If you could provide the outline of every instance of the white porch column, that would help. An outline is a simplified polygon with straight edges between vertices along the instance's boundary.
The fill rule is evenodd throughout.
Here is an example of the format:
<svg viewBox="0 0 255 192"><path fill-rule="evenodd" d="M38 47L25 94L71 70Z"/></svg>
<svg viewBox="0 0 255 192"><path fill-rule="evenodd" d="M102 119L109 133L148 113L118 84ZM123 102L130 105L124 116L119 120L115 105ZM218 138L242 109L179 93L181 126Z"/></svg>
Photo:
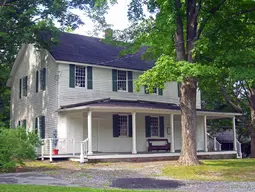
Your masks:
<svg viewBox="0 0 255 192"><path fill-rule="evenodd" d="M171 133L171 152L174 153L175 151L175 142L174 137L175 139L174 130L174 114L171 114L170 117Z"/></svg>
<svg viewBox="0 0 255 192"><path fill-rule="evenodd" d="M204 151L207 152L208 152L208 148L207 137L208 139L207 130L207 116L204 116Z"/></svg>
<svg viewBox="0 0 255 192"><path fill-rule="evenodd" d="M93 155L92 148L92 111L88 111L88 155Z"/></svg>
<svg viewBox="0 0 255 192"><path fill-rule="evenodd" d="M236 133L236 127L235 122L235 118L234 116L232 122L233 120L233 150L236 151L237 151L237 146Z"/></svg>
<svg viewBox="0 0 255 192"><path fill-rule="evenodd" d="M136 154L137 153L136 144L136 112L132 112L132 154Z"/></svg>

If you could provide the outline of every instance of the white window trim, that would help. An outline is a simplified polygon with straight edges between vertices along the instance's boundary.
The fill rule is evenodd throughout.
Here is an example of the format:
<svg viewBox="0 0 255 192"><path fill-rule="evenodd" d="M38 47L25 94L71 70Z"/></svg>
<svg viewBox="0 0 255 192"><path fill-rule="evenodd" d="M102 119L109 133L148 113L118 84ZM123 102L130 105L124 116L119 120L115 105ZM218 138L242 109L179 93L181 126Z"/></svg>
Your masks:
<svg viewBox="0 0 255 192"><path fill-rule="evenodd" d="M152 136L152 135L151 133L151 138L159 138L160 136L160 127L159 116L150 116L150 121L152 117L155 118L159 119L158 120L158 136ZM152 130L151 125L151 121L150 124L150 130L152 134L152 131L151 128Z"/></svg>
<svg viewBox="0 0 255 192"><path fill-rule="evenodd" d="M117 70L117 92L128 92L128 71L122 70ZM118 77L118 72L120 71L122 71L126 72L126 90L119 90L118 87L118 80L119 82Z"/></svg>
<svg viewBox="0 0 255 192"><path fill-rule="evenodd" d="M127 118L127 135L119 135L119 138L128 138L129 136L129 115L125 114L118 114L119 118L121 116L126 116Z"/></svg>
<svg viewBox="0 0 255 192"><path fill-rule="evenodd" d="M77 65L75 65L75 67L74 74L75 72L74 76L75 84L75 88L77 88L80 89L78 88L83 89L87 89L87 67L85 66ZM85 67L85 87L76 86L76 68L77 66L80 67Z"/></svg>

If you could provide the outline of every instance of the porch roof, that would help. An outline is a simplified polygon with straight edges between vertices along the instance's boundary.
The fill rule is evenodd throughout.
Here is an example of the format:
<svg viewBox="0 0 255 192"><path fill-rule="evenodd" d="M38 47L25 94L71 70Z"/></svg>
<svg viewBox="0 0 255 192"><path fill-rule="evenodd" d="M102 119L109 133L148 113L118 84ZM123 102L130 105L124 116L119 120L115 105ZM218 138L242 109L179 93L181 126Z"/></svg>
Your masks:
<svg viewBox="0 0 255 192"><path fill-rule="evenodd" d="M57 111L69 111L80 110L89 109L94 111L101 112L109 111L113 112L117 111L122 112L135 112L152 113L177 114L181 115L181 111L179 106L175 104L169 103L156 102L139 100L117 100L108 98L104 98L106 99L94 100L94 101L78 103L69 105L61 106L59 110ZM242 114L237 113L227 112L219 112L210 110L198 109L197 110L197 115L205 115L209 117L225 118L237 116Z"/></svg>

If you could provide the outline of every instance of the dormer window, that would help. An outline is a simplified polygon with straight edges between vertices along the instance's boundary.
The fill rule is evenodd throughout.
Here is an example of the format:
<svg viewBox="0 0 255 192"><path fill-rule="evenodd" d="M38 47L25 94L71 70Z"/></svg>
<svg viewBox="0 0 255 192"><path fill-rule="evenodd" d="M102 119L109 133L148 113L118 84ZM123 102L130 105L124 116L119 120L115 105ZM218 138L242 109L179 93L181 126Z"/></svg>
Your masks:
<svg viewBox="0 0 255 192"><path fill-rule="evenodd" d="M117 73L117 83L118 91L127 91L127 73L126 71L122 71L118 70Z"/></svg>
<svg viewBox="0 0 255 192"><path fill-rule="evenodd" d="M81 66L77 66L76 64L75 69L75 87L86 87L86 67Z"/></svg>

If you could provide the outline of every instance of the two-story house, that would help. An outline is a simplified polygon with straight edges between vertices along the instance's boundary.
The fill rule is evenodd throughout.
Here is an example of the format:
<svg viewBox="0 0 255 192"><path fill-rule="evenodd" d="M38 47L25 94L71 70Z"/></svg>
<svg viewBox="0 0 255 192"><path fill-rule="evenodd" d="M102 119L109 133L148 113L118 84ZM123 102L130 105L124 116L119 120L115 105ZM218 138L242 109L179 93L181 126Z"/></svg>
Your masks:
<svg viewBox="0 0 255 192"><path fill-rule="evenodd" d="M32 45L23 45L17 56L7 84L11 89L11 121L12 127L21 126L36 130L45 143L41 151L44 156L53 158L52 149L59 149L58 156L78 155L82 158L95 159L114 153L120 158L129 157L139 157L174 156L178 156L181 149L181 112L179 106L179 91L177 82L166 83L164 90L155 88L153 93L148 94L143 86L138 93L134 86L134 81L146 70L152 67L153 63L141 59L141 53L117 57L122 48L103 43L99 38L90 37L67 33L61 33L59 44L50 50L38 50ZM198 89L197 94L197 148L199 155L208 155L208 145L210 138L207 133L207 119L222 118L233 118L233 130L235 134L235 113L223 113L201 110L201 102L200 93ZM148 139L167 139L170 144L170 152L164 153L148 153ZM234 150L229 152L219 151L221 145L213 138L213 148L219 154L236 154L237 148L237 142L234 137ZM165 145L164 140L155 143L152 145Z"/></svg>

